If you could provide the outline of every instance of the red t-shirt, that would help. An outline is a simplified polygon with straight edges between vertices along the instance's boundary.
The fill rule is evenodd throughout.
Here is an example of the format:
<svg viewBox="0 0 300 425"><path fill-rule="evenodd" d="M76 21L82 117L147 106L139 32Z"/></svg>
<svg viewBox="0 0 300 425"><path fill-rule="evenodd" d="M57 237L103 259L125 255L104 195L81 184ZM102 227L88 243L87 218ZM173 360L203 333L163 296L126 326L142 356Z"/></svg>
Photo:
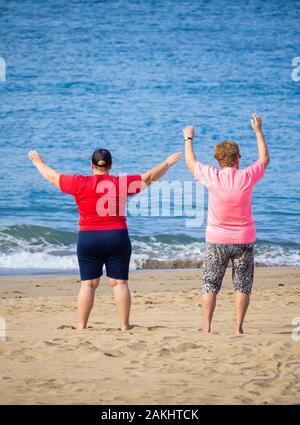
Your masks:
<svg viewBox="0 0 300 425"><path fill-rule="evenodd" d="M110 230L127 229L126 216L126 205L128 196L141 192L142 180L140 175L126 175L118 177L107 175L95 175L91 176L73 175L60 175L60 191L73 195L75 199L80 217L79 224L80 230Z"/></svg>

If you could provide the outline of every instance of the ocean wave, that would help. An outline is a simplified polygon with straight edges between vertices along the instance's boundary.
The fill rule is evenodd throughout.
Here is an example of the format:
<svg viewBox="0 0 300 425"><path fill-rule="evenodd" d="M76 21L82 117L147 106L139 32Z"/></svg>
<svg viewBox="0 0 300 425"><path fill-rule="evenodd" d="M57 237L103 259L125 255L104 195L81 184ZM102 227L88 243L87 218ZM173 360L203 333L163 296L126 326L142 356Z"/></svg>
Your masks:
<svg viewBox="0 0 300 425"><path fill-rule="evenodd" d="M64 272L78 272L78 266L76 252L76 233L57 230L42 226L18 225L0 229L0 272L8 274L21 270L48 271L55 273ZM131 236L133 251L130 266L130 270L147 269L186 268L202 267L205 250L205 242L184 234L162 234L153 236ZM257 241L255 251L255 260L257 265L266 266L300 266L300 250L297 244L277 244L266 241Z"/></svg>

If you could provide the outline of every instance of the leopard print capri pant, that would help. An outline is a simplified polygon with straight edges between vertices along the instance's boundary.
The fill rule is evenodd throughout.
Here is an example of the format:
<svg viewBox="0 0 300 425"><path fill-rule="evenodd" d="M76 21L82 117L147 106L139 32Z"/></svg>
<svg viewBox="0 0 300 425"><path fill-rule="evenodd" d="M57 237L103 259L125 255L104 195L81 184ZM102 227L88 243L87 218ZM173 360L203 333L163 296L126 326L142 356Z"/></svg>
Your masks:
<svg viewBox="0 0 300 425"><path fill-rule="evenodd" d="M202 294L214 292L218 293L221 288L224 275L230 259L232 262L232 278L234 290L246 294L250 294L252 289L254 273L254 243L240 244L228 244L206 243L206 252L203 267L203 283Z"/></svg>

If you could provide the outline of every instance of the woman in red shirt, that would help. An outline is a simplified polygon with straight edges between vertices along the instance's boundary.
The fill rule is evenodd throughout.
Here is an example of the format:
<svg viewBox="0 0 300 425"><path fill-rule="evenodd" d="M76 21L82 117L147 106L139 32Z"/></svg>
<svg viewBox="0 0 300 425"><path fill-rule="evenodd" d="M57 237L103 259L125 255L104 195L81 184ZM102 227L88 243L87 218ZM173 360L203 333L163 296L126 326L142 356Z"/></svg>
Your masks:
<svg viewBox="0 0 300 425"><path fill-rule="evenodd" d="M131 302L131 297L128 285L128 274L131 251L131 245L128 233L125 214L127 198L139 192L163 176L171 166L181 158L181 153L174 153L159 165L141 175L111 176L112 158L110 152L105 149L97 149L93 154L91 162L92 176L72 175L64 175L59 173L45 164L41 156L35 151L29 151L29 157L43 177L63 192L74 196L80 216L79 225L79 231L77 243L77 255L79 264L81 280L81 286L78 298L78 312L79 320L78 329L85 329L94 303L95 292L99 284L103 266L105 265L108 278L112 287L120 318L121 330L127 330L131 328L129 321Z"/></svg>

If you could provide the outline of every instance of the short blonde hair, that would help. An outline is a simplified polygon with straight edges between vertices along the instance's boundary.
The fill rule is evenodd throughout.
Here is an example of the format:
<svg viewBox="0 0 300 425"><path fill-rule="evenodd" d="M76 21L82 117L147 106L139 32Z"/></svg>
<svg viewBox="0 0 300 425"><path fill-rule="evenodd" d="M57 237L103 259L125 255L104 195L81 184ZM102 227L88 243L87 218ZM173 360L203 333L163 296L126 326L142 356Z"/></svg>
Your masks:
<svg viewBox="0 0 300 425"><path fill-rule="evenodd" d="M215 158L219 163L221 167L232 167L236 165L238 160L240 157L239 145L236 143L232 141L224 141L219 144L215 145L214 150L214 156Z"/></svg>

